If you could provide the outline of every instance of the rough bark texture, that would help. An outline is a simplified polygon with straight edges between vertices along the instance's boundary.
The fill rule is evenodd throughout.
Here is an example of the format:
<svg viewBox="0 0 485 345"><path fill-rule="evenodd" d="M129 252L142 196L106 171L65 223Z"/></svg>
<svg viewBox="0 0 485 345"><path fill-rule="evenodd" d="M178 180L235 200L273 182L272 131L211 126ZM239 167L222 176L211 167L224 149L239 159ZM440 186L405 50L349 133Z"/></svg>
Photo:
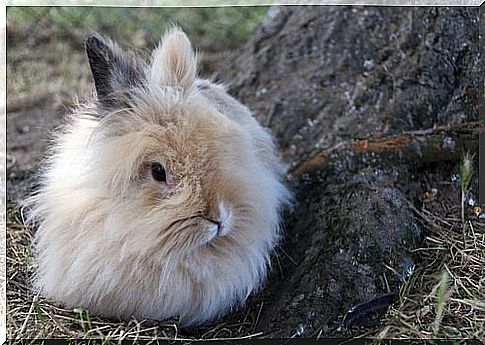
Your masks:
<svg viewBox="0 0 485 345"><path fill-rule="evenodd" d="M414 263L410 252L420 241L420 229L412 210L415 205L419 207L421 195L437 181L449 180L465 150L477 151L478 135L483 129L478 122L479 57L478 52L478 8L433 8L323 7L272 7L262 24L232 62L220 71L219 78L230 85L230 92L254 110L257 118L273 132L290 167L289 176L295 192L295 206L285 215L285 239L276 258L277 266L262 293L254 297L252 303L265 304L258 314L258 328L269 336L284 337L336 336L348 334L339 329L345 314L353 306L385 297L383 310L398 290L404 276L411 270ZM370 313L348 317L346 325L368 321Z"/></svg>
<svg viewBox="0 0 485 345"><path fill-rule="evenodd" d="M477 97L479 68L478 41L478 8L415 8L369 7L272 7L263 24L233 62L220 72L225 82L231 82L231 92L252 108L261 122L273 130L284 153L290 162L295 162L304 157L309 157L321 148L335 145L340 141L380 134L385 135L478 119Z"/></svg>

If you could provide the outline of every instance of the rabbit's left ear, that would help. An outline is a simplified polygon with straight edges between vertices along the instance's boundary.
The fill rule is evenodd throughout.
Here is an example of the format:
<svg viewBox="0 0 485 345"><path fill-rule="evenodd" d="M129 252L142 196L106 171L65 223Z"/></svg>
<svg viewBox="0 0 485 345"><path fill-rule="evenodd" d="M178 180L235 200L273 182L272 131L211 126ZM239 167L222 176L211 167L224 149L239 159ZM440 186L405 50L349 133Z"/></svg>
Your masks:
<svg viewBox="0 0 485 345"><path fill-rule="evenodd" d="M184 32L177 28L172 28L163 37L159 46L153 51L149 80L152 85L169 86L177 88L182 90L184 94L188 94L193 89L196 77L197 67L196 56L192 48L190 41Z"/></svg>
<svg viewBox="0 0 485 345"><path fill-rule="evenodd" d="M143 78L142 72L136 68L134 61L130 60L117 44L94 33L85 40L85 48L88 59L95 84L98 99L104 106L114 106L117 102L117 96L118 92L129 89L134 86L139 84Z"/></svg>

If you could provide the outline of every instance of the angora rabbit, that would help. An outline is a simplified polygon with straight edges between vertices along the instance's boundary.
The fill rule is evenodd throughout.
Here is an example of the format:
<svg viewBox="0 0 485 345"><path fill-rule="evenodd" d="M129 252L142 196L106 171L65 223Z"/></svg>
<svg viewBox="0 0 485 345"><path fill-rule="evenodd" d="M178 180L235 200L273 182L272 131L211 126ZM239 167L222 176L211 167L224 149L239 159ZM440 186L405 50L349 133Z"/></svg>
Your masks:
<svg viewBox="0 0 485 345"><path fill-rule="evenodd" d="M67 307L85 307L95 314L124 319L132 317L158 319L179 318L181 325L196 325L213 320L243 303L250 293L258 289L265 278L271 253L279 238L279 212L291 196L283 183L285 170L269 133L258 124L248 109L226 93L223 87L196 77L196 58L187 36L178 28L167 31L148 63L124 52L118 45L97 35L88 36L85 46L97 93L90 102L77 106L64 130L56 137L42 173L40 190L30 198L31 218L38 220L35 248L38 256L38 270L35 281L43 294Z"/></svg>

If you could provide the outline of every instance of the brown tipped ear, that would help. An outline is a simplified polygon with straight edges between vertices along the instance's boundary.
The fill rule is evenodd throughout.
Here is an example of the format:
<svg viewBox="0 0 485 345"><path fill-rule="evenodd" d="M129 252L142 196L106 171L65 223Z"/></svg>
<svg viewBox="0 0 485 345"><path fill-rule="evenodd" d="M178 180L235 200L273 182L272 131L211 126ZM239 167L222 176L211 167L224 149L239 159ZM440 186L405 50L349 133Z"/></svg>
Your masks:
<svg viewBox="0 0 485 345"><path fill-rule="evenodd" d="M85 42L85 49L89 62L92 75L95 83L98 99L103 105L110 106L116 104L116 93L140 84L143 78L143 72L136 69L134 64L119 47L119 46L108 39L107 40L96 34L88 36Z"/></svg>
<svg viewBox="0 0 485 345"><path fill-rule="evenodd" d="M153 53L149 79L152 85L169 86L180 88L183 92L187 94L193 89L196 77L197 69L196 56L192 48L190 41L184 32L177 28L172 28L164 35L159 46Z"/></svg>

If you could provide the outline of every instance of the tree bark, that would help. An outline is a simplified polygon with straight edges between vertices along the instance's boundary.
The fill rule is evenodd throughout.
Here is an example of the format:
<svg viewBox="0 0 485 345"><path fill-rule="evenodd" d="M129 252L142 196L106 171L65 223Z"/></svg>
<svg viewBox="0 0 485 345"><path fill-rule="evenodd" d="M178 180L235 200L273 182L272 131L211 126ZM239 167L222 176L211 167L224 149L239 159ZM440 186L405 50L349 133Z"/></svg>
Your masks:
<svg viewBox="0 0 485 345"><path fill-rule="evenodd" d="M271 7L266 19L232 62L221 69L220 77L229 84L231 93L253 109L259 121L273 130L286 158L291 164L310 157L320 150L350 139L392 134L478 120L478 83L480 72L478 48L478 8L421 8L318 6Z"/></svg>

